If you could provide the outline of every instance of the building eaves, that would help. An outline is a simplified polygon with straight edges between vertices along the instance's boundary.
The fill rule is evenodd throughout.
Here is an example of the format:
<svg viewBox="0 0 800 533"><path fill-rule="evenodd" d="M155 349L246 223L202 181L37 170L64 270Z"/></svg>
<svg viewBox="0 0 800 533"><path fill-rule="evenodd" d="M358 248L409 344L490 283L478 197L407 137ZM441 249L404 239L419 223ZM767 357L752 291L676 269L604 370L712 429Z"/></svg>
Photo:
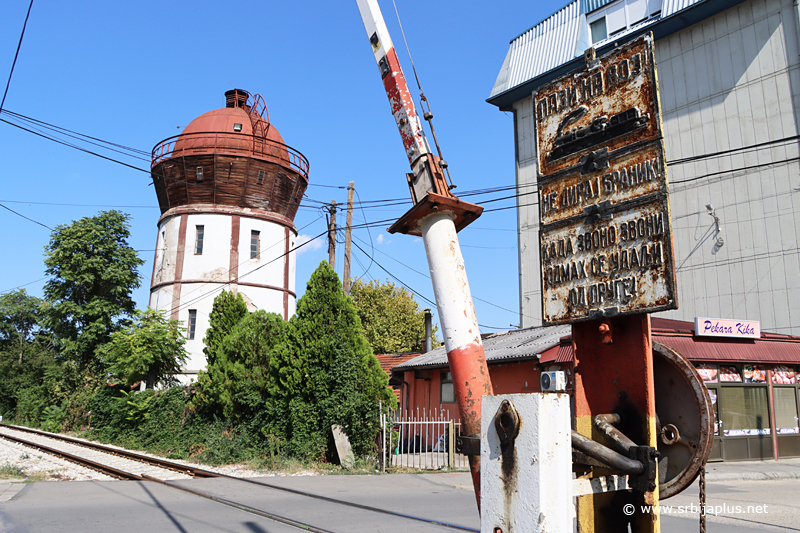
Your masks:
<svg viewBox="0 0 800 533"><path fill-rule="evenodd" d="M488 364L510 362L516 360L535 358L542 352L558 344L561 338L571 332L571 326L560 326L536 327L491 334L483 338L484 351ZM425 368L443 368L449 366L445 347L440 347L436 349L393 367L392 372L404 371Z"/></svg>

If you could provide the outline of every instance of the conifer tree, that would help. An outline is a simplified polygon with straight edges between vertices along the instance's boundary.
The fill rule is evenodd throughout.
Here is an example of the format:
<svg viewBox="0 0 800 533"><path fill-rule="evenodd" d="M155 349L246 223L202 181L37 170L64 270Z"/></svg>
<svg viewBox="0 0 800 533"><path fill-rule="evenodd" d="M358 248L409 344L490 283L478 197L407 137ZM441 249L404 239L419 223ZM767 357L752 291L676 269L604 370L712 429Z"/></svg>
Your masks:
<svg viewBox="0 0 800 533"><path fill-rule="evenodd" d="M381 368L361 330L361 324L351 300L343 291L339 278L327 262L323 261L310 278L305 294L298 302L296 315L291 319L285 343L276 349L270 362L271 378L267 405L271 422L265 430L283 437L291 454L310 459L334 458L335 454L331 425L340 423L347 433L356 456L369 453L378 427L379 401L386 408L395 406L395 398L388 388L388 376Z"/></svg>

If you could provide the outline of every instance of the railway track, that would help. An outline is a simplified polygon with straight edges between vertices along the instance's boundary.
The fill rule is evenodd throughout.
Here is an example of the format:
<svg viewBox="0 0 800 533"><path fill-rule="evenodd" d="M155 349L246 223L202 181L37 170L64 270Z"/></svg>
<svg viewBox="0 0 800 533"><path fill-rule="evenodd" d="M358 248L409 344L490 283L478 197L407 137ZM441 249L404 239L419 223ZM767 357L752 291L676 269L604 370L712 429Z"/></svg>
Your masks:
<svg viewBox="0 0 800 533"><path fill-rule="evenodd" d="M15 442L70 461L120 480L130 480L156 483L300 529L317 533L338 533L297 519L254 507L187 486L180 482L196 478L220 478L259 487L267 491L286 493L305 498L317 500L317 505L347 506L353 508L355 521L358 514L388 515L396 519L412 522L423 522L443 529L467 531L479 531L473 528L365 505L280 486L253 479L240 478L104 445L67 436L19 426L0 424L0 438Z"/></svg>

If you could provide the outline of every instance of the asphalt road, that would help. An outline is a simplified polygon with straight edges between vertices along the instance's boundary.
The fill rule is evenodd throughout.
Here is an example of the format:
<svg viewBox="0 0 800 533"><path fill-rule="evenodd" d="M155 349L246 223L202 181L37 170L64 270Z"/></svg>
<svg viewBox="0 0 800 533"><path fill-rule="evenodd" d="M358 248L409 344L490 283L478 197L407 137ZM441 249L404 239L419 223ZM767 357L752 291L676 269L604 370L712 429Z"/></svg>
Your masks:
<svg viewBox="0 0 800 533"><path fill-rule="evenodd" d="M115 531L289 533L299 529L154 483L82 481L78 482L40 482L29 484L11 500L0 504L0 532L98 532ZM413 515L475 528L479 528L479 519L472 491L464 474L401 475L262 478L264 482ZM224 479L198 479L179 482L187 486L324 529L339 532L426 532L457 531L437 525L384 515ZM708 517L708 533L783 532L800 532L800 482L796 478L764 481L746 480L709 482L707 505L726 509ZM662 504L674 506L672 513L662 512L662 532L667 533L698 532L697 513L679 513L678 505L684 509L698 503L696 486Z"/></svg>

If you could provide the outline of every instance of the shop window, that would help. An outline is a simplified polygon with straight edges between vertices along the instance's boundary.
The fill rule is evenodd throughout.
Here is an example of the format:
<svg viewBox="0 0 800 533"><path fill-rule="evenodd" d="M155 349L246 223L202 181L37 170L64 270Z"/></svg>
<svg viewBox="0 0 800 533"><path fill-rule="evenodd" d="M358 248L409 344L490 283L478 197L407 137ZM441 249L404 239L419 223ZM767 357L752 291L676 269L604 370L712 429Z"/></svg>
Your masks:
<svg viewBox="0 0 800 533"><path fill-rule="evenodd" d="M758 365L755 364L751 365L744 365L744 383L766 383L766 367L763 365Z"/></svg>
<svg viewBox="0 0 800 533"><path fill-rule="evenodd" d="M194 340L196 331L197 311L196 310L189 310L189 318L187 336L189 340Z"/></svg>
<svg viewBox="0 0 800 533"><path fill-rule="evenodd" d="M447 371L442 371L440 375L441 375L441 403L455 403L455 396L453 382L451 372Z"/></svg>
<svg viewBox="0 0 800 533"><path fill-rule="evenodd" d="M767 394L767 387L723 387L719 390L720 400L722 407L722 423L723 435L728 436L763 435L770 435L770 429Z"/></svg>
<svg viewBox="0 0 800 533"><path fill-rule="evenodd" d="M777 387L773 389L774 397L775 416L776 430L778 434L793 434L800 433L800 427L798 423L798 414L795 390L794 387Z"/></svg>
<svg viewBox="0 0 800 533"><path fill-rule="evenodd" d="M718 383L718 370L716 365L710 364L699 364L696 368L700 376L704 383Z"/></svg>
<svg viewBox="0 0 800 533"><path fill-rule="evenodd" d="M720 382L742 382L742 378L738 367L732 365L728 366L722 365L719 368L719 378Z"/></svg>
<svg viewBox="0 0 800 533"><path fill-rule="evenodd" d="M709 394L713 408L714 414L714 435L719 437L719 421L718 410L717 393L716 389L708 389Z"/></svg>
<svg viewBox="0 0 800 533"><path fill-rule="evenodd" d="M204 231L204 225L196 225L196 236L195 255L202 255L203 251Z"/></svg>
<svg viewBox="0 0 800 533"><path fill-rule="evenodd" d="M775 384L781 384L788 385L796 383L796 373L794 368L783 365L774 365L772 372L772 382Z"/></svg>

